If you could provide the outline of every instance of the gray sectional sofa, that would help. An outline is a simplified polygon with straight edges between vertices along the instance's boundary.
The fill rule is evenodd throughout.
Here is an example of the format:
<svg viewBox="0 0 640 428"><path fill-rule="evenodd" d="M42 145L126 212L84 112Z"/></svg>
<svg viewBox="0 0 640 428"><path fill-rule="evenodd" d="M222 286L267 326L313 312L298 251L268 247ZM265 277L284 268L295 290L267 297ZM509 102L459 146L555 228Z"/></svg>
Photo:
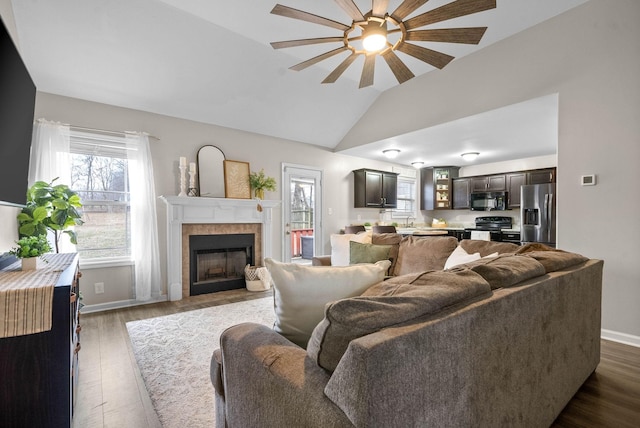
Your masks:
<svg viewBox="0 0 640 428"><path fill-rule="evenodd" d="M579 255L532 245L495 257L482 259L444 271L429 271L400 275L372 286L360 296L339 300L326 305L325 317L316 327L305 351L266 326L248 323L235 326L222 333L220 348L213 353L210 372L215 391L217 427L548 427L600 362L600 316L603 261L586 259ZM466 242L467 248L490 252L490 243Z"/></svg>

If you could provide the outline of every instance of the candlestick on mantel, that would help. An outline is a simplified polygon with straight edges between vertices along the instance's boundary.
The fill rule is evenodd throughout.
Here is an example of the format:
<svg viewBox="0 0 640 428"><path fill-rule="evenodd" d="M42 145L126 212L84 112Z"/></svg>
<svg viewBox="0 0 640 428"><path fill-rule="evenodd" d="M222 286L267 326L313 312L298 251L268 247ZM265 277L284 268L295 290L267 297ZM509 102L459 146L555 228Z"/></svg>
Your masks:
<svg viewBox="0 0 640 428"><path fill-rule="evenodd" d="M187 161L186 162L186 157L180 157L179 160L179 166L182 167L186 167Z"/></svg>
<svg viewBox="0 0 640 428"><path fill-rule="evenodd" d="M189 166L189 174L190 178L188 192L188 196L198 196L196 187L195 186L196 166L195 162L191 162Z"/></svg>
<svg viewBox="0 0 640 428"><path fill-rule="evenodd" d="M179 165L180 173L180 192L178 196L187 196L186 179L186 169L187 169L186 165L181 165L180 167Z"/></svg>

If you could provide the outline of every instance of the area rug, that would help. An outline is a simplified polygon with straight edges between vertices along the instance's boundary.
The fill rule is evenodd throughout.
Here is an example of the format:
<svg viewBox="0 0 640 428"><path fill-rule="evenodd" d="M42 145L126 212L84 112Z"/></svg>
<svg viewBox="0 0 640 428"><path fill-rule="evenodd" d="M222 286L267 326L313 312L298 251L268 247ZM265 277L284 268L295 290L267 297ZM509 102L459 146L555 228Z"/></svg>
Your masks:
<svg viewBox="0 0 640 428"><path fill-rule="evenodd" d="M213 350L219 347L219 338L221 333L230 326L244 322L254 322L272 326L275 319L272 296L257 299L131 322L126 324L136 360L149 395L160 421L165 428L215 427L214 391L210 379L210 361Z"/></svg>

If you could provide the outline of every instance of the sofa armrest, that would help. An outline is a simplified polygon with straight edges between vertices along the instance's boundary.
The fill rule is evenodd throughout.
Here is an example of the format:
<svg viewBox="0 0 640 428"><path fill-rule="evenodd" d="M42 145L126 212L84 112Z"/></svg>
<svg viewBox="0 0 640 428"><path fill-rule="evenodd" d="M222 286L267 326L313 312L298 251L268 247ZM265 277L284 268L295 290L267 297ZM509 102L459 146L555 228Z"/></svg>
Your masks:
<svg viewBox="0 0 640 428"><path fill-rule="evenodd" d="M324 393L324 388L330 377L328 373L315 364L307 355L306 351L286 339L267 326L251 323L244 323L229 328L221 335L222 379L224 390L224 401L216 401L225 408L216 410L217 412L224 411L227 427L288 426L323 427L329 426L336 427L353 426L345 415Z"/></svg>
<svg viewBox="0 0 640 428"><path fill-rule="evenodd" d="M312 259L312 265L315 266L331 266L331 256L329 255L325 255L321 256L314 256Z"/></svg>

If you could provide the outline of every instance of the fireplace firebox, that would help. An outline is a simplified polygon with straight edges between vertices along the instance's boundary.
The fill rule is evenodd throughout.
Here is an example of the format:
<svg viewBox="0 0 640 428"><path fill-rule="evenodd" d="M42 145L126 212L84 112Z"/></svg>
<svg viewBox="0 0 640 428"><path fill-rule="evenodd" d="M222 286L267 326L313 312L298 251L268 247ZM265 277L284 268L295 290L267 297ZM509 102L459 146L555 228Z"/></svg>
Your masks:
<svg viewBox="0 0 640 428"><path fill-rule="evenodd" d="M189 235L190 266L190 295L197 295L245 287L244 269L247 264L254 265L254 248L255 234L215 234L213 235Z"/></svg>

